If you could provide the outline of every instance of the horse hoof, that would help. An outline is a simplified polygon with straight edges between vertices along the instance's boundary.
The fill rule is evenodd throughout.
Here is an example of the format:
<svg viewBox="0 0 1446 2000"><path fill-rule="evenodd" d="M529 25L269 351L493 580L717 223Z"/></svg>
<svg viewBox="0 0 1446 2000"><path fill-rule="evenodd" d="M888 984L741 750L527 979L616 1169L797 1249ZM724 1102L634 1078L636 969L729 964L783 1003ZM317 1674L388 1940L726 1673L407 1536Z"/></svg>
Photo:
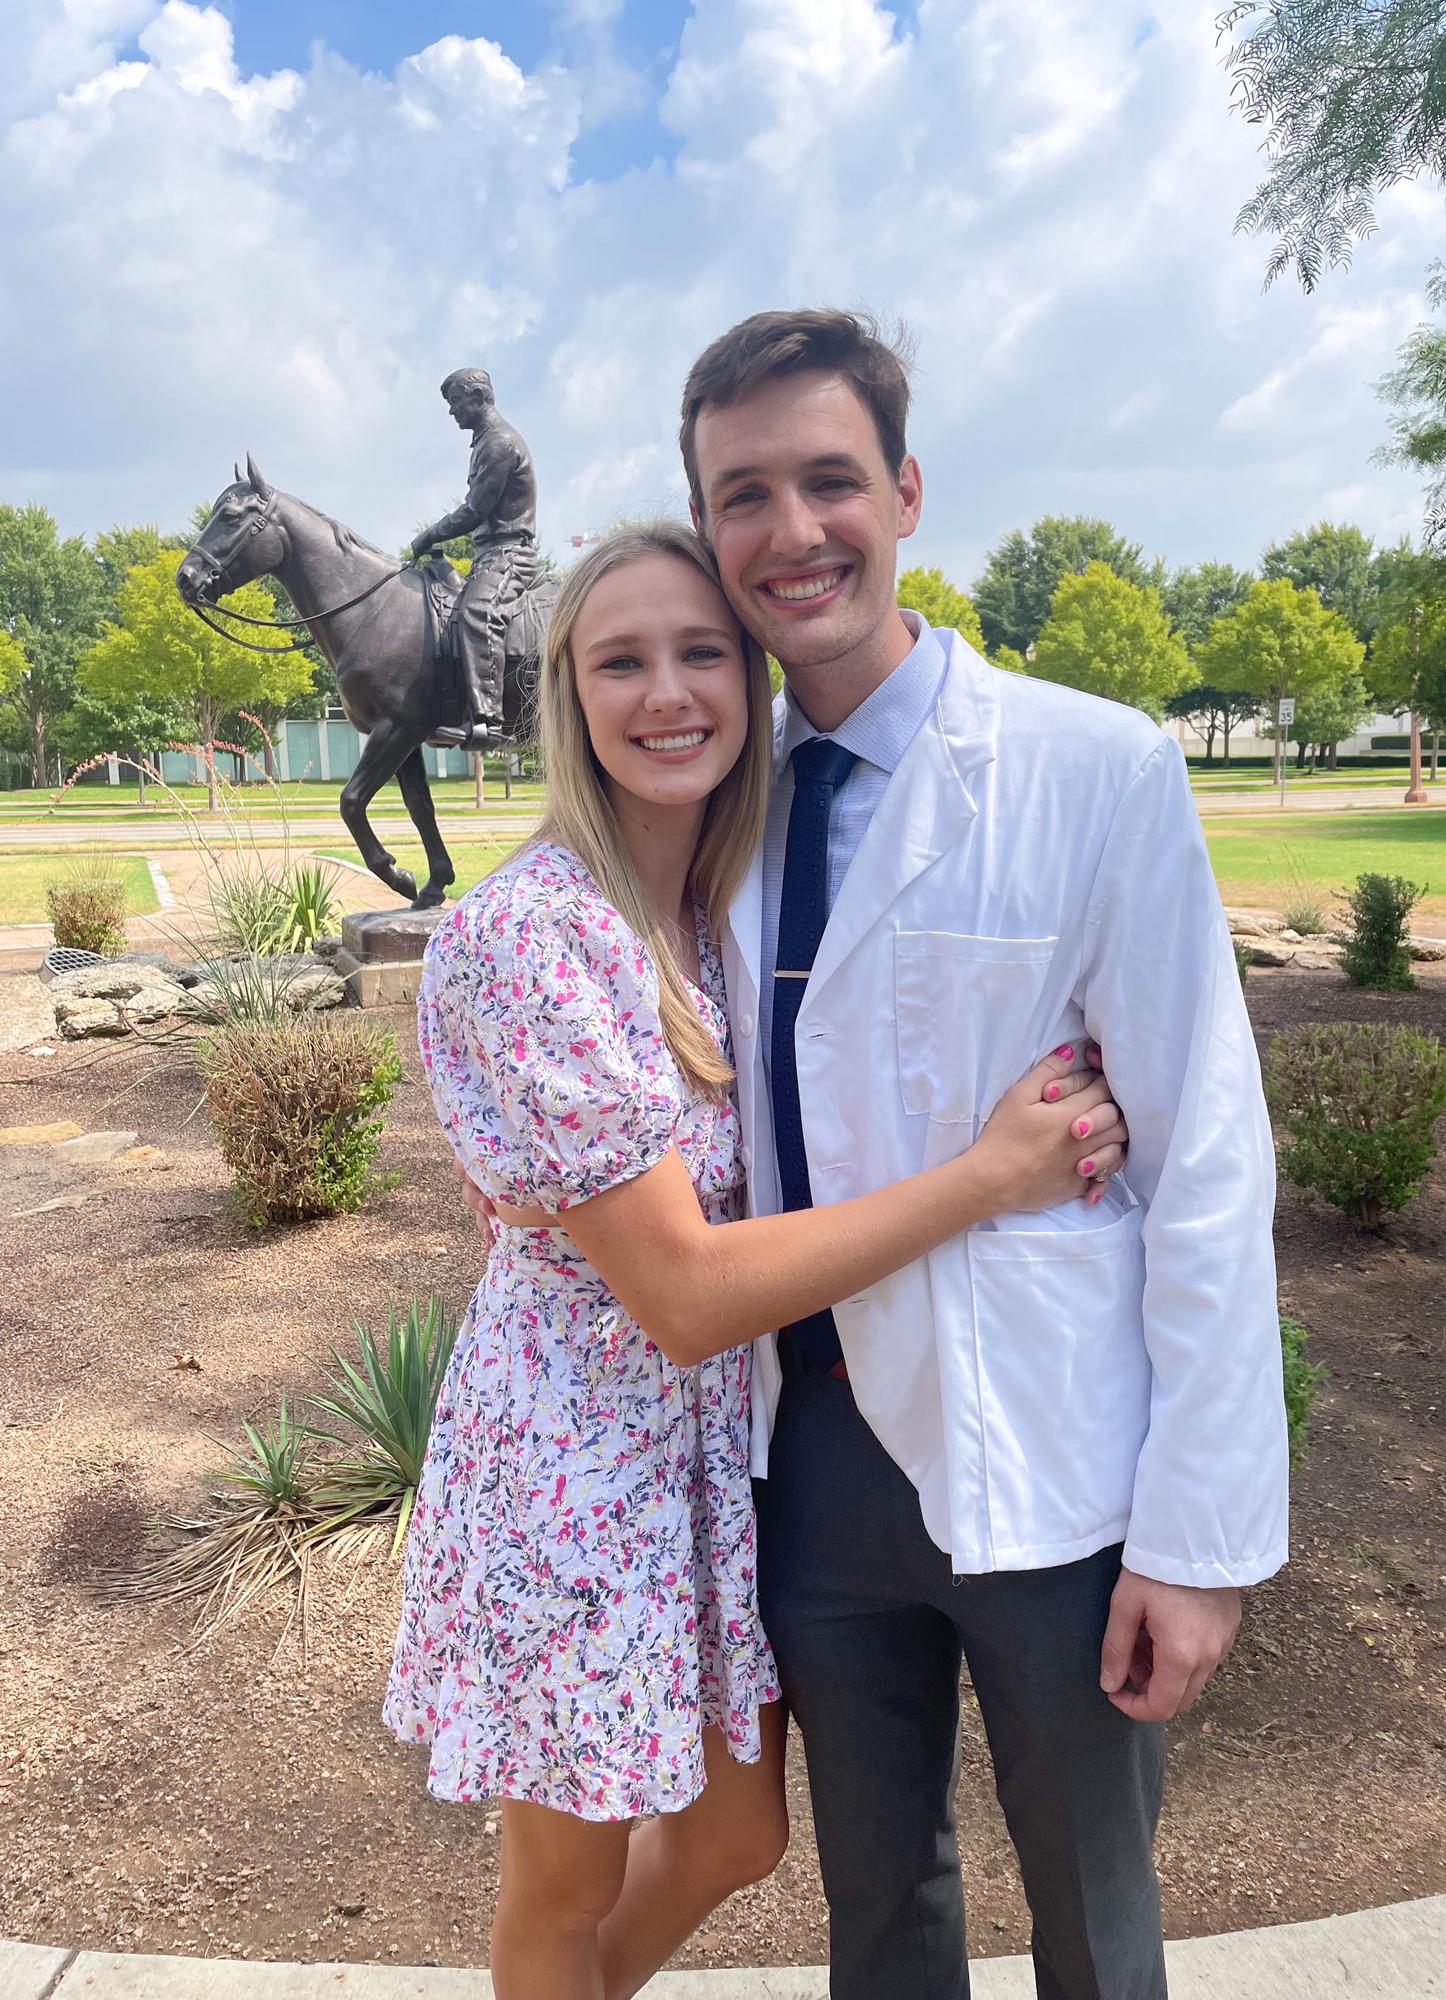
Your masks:
<svg viewBox="0 0 1446 2000"><path fill-rule="evenodd" d="M414 876L408 871L397 869L390 875L389 884L398 895L416 907L417 890Z"/></svg>
<svg viewBox="0 0 1446 2000"><path fill-rule="evenodd" d="M441 888L428 883L415 897L412 903L413 910L423 910L439 907L445 902L445 891Z"/></svg>

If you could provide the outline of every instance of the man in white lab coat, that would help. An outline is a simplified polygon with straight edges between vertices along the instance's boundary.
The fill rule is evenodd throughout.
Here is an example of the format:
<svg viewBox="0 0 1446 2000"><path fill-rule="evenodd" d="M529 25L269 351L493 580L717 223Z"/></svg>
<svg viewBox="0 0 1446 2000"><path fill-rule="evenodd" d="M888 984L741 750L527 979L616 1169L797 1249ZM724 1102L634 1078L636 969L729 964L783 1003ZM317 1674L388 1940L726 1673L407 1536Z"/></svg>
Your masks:
<svg viewBox="0 0 1446 2000"><path fill-rule="evenodd" d="M971 1675L1033 1915L1037 1988L1044 2000L1156 2000L1166 1992L1152 1843L1160 1806L1164 1722L1191 1704L1231 1647L1242 1591L1286 1560L1287 1456L1272 1250L1273 1148L1235 965L1179 749L1137 710L993 669L953 631L932 631L894 599L897 544L921 517L922 473L906 447L907 374L868 324L838 312L759 314L713 343L685 386L682 443L695 511L738 615L784 666L775 795L764 849L734 910L725 963L755 1212L848 1199L967 1148L1002 1092L1049 1049L1099 1041L1132 1137L1125 1182L1048 1214L1005 1216L756 1350L755 1440L763 1611L805 1747L831 1930L833 2000L963 2000L969 1982L954 1820L961 1662Z"/></svg>

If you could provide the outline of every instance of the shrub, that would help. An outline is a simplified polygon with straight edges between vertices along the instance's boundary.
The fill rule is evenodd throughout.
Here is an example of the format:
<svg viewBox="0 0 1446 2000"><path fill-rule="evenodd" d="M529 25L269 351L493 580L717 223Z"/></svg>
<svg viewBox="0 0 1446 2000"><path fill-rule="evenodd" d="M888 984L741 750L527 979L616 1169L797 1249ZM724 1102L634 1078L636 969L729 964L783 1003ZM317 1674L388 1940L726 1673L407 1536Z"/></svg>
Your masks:
<svg viewBox="0 0 1446 2000"><path fill-rule="evenodd" d="M1312 1364L1304 1358L1304 1347L1313 1336L1303 1323L1282 1315L1280 1322L1284 1377L1284 1391L1288 1430L1290 1471L1297 1472L1309 1453L1308 1430L1312 1406L1329 1371L1323 1366Z"/></svg>
<svg viewBox="0 0 1446 2000"><path fill-rule="evenodd" d="M124 879L118 863L111 857L101 855L76 858L66 870L63 879L47 886L46 899L56 945L115 956L125 950L126 897Z"/></svg>
<svg viewBox="0 0 1446 2000"><path fill-rule="evenodd" d="M1235 937L1232 941L1238 975L1242 986L1247 982L1251 961L1250 948L1244 940Z"/></svg>
<svg viewBox="0 0 1446 2000"><path fill-rule="evenodd" d="M301 1220L358 1208L374 1185L371 1167L383 1129L380 1115L402 1073L391 1031L356 1018L331 1019L301 1015L288 1019L253 1022L239 1020L217 1028L199 1048L207 1106L245 1214L254 1225Z"/></svg>
<svg viewBox="0 0 1446 2000"><path fill-rule="evenodd" d="M252 854L218 859L211 885L211 899L219 941L229 952L271 957L307 951L320 938L332 934L340 927L335 871L322 861L294 861L273 874L264 855Z"/></svg>
<svg viewBox="0 0 1446 2000"><path fill-rule="evenodd" d="M1446 1051L1438 1041L1407 1028L1373 1024L1336 1023L1298 1027L1277 1037L1271 1047L1267 1078L1268 1100L1284 1131L1283 1171L1295 1184L1318 1193L1366 1229L1379 1228L1386 1214L1403 1208L1421 1186L1436 1151L1435 1125L1446 1105Z"/></svg>
<svg viewBox="0 0 1446 2000"><path fill-rule="evenodd" d="M1415 986L1407 943L1410 914L1415 904L1425 892L1425 887L1377 873L1362 873L1349 899L1350 925L1336 935L1343 948L1342 968L1354 984L1379 990L1406 990Z"/></svg>
<svg viewBox="0 0 1446 2000"><path fill-rule="evenodd" d="M1287 850L1285 860L1288 884L1282 904L1281 915L1286 926L1304 936L1316 936L1325 932L1327 921L1326 911L1315 889L1305 876L1296 857Z"/></svg>

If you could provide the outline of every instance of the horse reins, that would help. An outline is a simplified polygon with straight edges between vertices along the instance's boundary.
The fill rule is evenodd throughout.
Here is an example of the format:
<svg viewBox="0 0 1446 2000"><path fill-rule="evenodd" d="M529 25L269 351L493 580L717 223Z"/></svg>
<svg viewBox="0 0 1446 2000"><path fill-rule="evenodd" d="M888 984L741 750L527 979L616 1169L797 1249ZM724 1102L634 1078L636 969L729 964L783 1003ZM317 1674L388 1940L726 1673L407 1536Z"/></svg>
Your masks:
<svg viewBox="0 0 1446 2000"><path fill-rule="evenodd" d="M325 611L292 618L264 619L241 613L216 602L207 606L201 598L189 600L189 606L206 626L235 645L254 652L282 656L301 650L315 641L309 631L285 646L275 648L250 642L214 622L207 610L260 629L289 630L331 617L360 604L410 566L403 562L348 600ZM203 559L210 567L212 584L217 585L246 539L262 532L272 521L277 497L274 489L255 520L242 527L220 556L199 546L190 553Z"/></svg>

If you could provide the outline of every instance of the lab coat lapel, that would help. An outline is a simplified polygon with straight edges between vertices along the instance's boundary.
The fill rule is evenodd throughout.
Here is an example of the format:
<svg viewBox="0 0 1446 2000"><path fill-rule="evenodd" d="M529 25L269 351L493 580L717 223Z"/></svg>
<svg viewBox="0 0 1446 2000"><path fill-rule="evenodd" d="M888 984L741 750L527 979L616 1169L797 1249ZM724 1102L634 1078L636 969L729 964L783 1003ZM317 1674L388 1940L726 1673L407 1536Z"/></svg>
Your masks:
<svg viewBox="0 0 1446 2000"><path fill-rule="evenodd" d="M834 974L913 879L962 838L976 811L970 776L994 760L998 708L990 668L956 633L947 636L948 666L935 710L916 735L893 774L847 871L817 953L800 1014L805 1014Z"/></svg>

